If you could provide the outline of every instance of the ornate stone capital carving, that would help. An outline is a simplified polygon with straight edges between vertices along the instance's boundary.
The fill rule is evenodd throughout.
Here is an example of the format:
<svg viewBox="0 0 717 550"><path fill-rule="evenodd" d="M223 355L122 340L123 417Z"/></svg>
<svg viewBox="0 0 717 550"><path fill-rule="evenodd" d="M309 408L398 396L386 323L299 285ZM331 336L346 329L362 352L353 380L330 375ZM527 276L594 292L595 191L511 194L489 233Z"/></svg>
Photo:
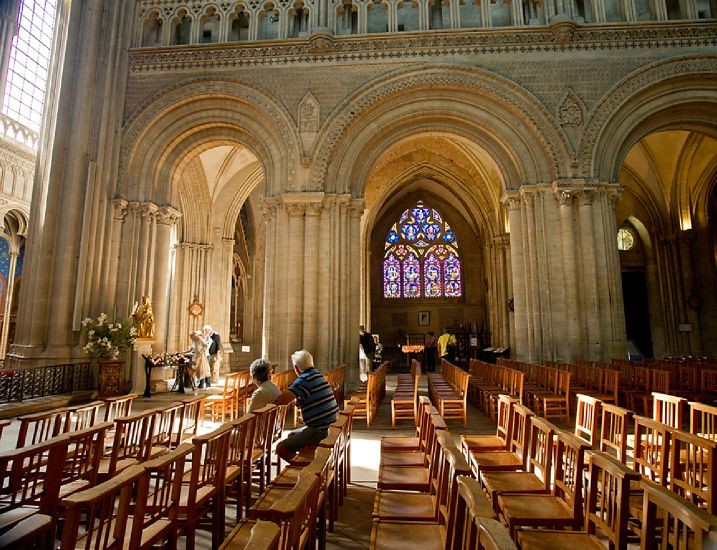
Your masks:
<svg viewBox="0 0 717 550"><path fill-rule="evenodd" d="M200 243L183 242L175 245L175 248L183 250L208 251L213 250L214 246L210 244Z"/></svg>
<svg viewBox="0 0 717 550"><path fill-rule="evenodd" d="M318 202L313 202L305 204L305 215L308 217L319 217L323 209L322 203Z"/></svg>
<svg viewBox="0 0 717 550"><path fill-rule="evenodd" d="M306 210L306 203L284 203L283 207L290 217L296 217L303 216Z"/></svg>
<svg viewBox="0 0 717 550"><path fill-rule="evenodd" d="M113 206L113 219L120 221L122 221L125 219L128 212L128 208L129 202L122 198L116 198L112 200Z"/></svg>
<svg viewBox="0 0 717 550"><path fill-rule="evenodd" d="M148 222L152 221L156 218L159 209L157 205L151 202L147 202L140 205L140 214L143 221Z"/></svg>
<svg viewBox="0 0 717 550"><path fill-rule="evenodd" d="M504 234L497 235L493 237L493 242L496 247L503 248L510 246L510 233L502 233Z"/></svg>
<svg viewBox="0 0 717 550"><path fill-rule="evenodd" d="M591 189L581 190L576 192L576 196L579 206L588 206L593 204L595 197L595 191Z"/></svg>
<svg viewBox="0 0 717 550"><path fill-rule="evenodd" d="M262 214L262 223L267 223L276 217L276 215L280 202L278 199L270 198L265 198L262 205L263 209Z"/></svg>
<svg viewBox="0 0 717 550"><path fill-rule="evenodd" d="M519 210L521 206L521 200L519 194L505 194L501 199L501 203L504 208L509 211L514 210Z"/></svg>
<svg viewBox="0 0 717 550"><path fill-rule="evenodd" d="M349 209L349 215L352 217L358 217L362 216L363 212L365 211L365 207L363 199L352 199L348 207Z"/></svg>
<svg viewBox="0 0 717 550"><path fill-rule="evenodd" d="M175 225L182 215L178 210L171 207L164 207L158 209L156 217L158 223L169 225Z"/></svg>

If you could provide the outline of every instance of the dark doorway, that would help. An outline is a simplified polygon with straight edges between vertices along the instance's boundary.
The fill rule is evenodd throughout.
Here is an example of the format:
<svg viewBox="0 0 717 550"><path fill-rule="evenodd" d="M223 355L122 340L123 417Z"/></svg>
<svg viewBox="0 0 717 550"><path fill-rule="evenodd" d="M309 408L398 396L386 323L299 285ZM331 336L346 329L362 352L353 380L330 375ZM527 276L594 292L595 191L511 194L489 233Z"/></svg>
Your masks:
<svg viewBox="0 0 717 550"><path fill-rule="evenodd" d="M644 270L622 271L622 281L627 338L635 343L644 357L653 358L653 351L651 334L646 282Z"/></svg>

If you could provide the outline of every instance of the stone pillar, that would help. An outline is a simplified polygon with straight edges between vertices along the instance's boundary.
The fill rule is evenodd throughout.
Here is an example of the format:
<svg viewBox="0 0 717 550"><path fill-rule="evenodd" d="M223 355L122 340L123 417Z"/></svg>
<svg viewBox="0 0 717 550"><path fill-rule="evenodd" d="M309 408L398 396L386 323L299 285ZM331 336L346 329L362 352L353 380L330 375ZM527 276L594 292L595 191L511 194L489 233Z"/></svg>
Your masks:
<svg viewBox="0 0 717 550"><path fill-rule="evenodd" d="M288 278L287 285L287 307L285 312L286 318L285 326L286 346L288 353L304 348L303 337L303 284L305 276L304 269L305 252L304 231L304 218L305 204L286 202L288 198L284 197L284 207L288 214L288 233L285 237L288 241L288 255L284 264L279 268L286 270Z"/></svg>
<svg viewBox="0 0 717 550"><path fill-rule="evenodd" d="M581 261L581 277L579 282L582 300L581 310L584 314L584 321L586 329L583 352L583 358L589 360L600 360L600 327L599 298L597 284L597 272L594 228L593 223L593 203L595 196L594 190L590 189L578 191L578 223L579 245Z"/></svg>
<svg viewBox="0 0 717 550"><path fill-rule="evenodd" d="M319 222L321 214L321 202L314 202L306 204L305 217L305 253L308 260L305 264L304 270L303 303L303 337L304 347L308 350L318 359L319 348L318 335L322 316L319 312L318 293L318 284L319 264L325 260L323 255L319 253Z"/></svg>
<svg viewBox="0 0 717 550"><path fill-rule="evenodd" d="M565 336L559 347L561 360L568 361L581 357L581 343L583 338L579 316L580 312L580 305L578 297L578 279L577 266L579 254L575 242L576 227L575 220L575 193L568 189L560 189L554 184L555 195L559 205L560 229L560 237L562 246L563 264L563 274L565 294Z"/></svg>
<svg viewBox="0 0 717 550"><path fill-rule="evenodd" d="M154 248L156 252L155 258L151 299L155 318L155 344L157 352L166 351L168 347L168 335L167 324L169 305L168 301L170 277L170 250L172 229L181 215L179 211L171 207L163 207L157 212L156 241Z"/></svg>
<svg viewBox="0 0 717 550"><path fill-rule="evenodd" d="M276 278L275 251L277 247L276 233L278 200L274 199L264 199L262 223L265 234L266 249L264 271L264 294L263 309L262 345L261 356L276 361L278 349L269 345L276 341L272 336L275 324L275 282Z"/></svg>
<svg viewBox="0 0 717 550"><path fill-rule="evenodd" d="M526 281L526 299L527 309L526 313L527 323L528 339L527 361L534 362L538 360L542 346L542 340L540 332L540 287L534 283L538 281L537 265L539 252L536 244L534 207L535 199L533 192L524 186L521 190L521 196L523 204L523 217L522 236L524 243L525 256L524 260Z"/></svg>
<svg viewBox="0 0 717 550"><path fill-rule="evenodd" d="M510 255L513 291L514 316L514 340L511 344L512 350L512 356L519 360L527 360L529 347L528 334L528 295L523 232L523 224L521 212L521 197L516 194L508 194L503 197L502 202L504 207L508 209L508 217L510 234Z"/></svg>
<svg viewBox="0 0 717 550"><path fill-rule="evenodd" d="M348 298L347 303L348 309L346 319L346 329L345 348L342 361L348 363L348 381L349 387L354 387L358 382L358 350L359 342L358 327L360 323L360 271L354 267L359 264L361 235L360 230L361 217L364 211L363 200L354 199L349 203L347 247L344 252L345 260L348 270Z"/></svg>

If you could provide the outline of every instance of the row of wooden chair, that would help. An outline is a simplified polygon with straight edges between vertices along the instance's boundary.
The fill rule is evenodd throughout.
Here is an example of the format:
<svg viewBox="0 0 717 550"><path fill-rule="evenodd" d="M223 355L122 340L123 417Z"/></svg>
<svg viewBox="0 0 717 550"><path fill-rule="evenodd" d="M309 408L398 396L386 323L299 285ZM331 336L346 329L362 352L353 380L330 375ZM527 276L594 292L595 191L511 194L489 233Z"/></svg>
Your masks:
<svg viewBox="0 0 717 550"><path fill-rule="evenodd" d="M468 389L471 375L446 360L442 359L439 373L428 373L428 390L432 401L436 406L444 420L455 419L460 419L465 427L467 425L468 411L467 405Z"/></svg>
<svg viewBox="0 0 717 550"><path fill-rule="evenodd" d="M471 402L475 405L487 416L495 422L497 413L497 396L503 394L513 396L522 404L525 373L521 371L496 364L489 363L475 359L471 359L469 368L471 375L469 386L469 395Z"/></svg>
<svg viewBox="0 0 717 550"><path fill-rule="evenodd" d="M398 420L405 419L411 419L415 424L417 421L417 409L418 389L421 376L421 363L417 360L412 358L410 373L402 373L397 375L397 385L391 400L391 410L392 426L395 427Z"/></svg>

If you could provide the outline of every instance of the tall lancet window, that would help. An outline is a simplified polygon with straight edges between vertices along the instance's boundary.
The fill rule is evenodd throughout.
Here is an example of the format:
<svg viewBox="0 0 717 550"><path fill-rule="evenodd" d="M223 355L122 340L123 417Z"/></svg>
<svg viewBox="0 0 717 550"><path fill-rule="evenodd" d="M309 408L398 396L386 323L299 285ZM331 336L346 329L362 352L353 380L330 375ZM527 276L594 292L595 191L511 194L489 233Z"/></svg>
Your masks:
<svg viewBox="0 0 717 550"><path fill-rule="evenodd" d="M453 298L462 296L462 275L460 255L457 240L449 225L435 209L424 205L422 201L418 201L415 207L405 210L398 221L393 225L386 236L383 266L383 292L385 298L437 298L446 297Z"/></svg>

